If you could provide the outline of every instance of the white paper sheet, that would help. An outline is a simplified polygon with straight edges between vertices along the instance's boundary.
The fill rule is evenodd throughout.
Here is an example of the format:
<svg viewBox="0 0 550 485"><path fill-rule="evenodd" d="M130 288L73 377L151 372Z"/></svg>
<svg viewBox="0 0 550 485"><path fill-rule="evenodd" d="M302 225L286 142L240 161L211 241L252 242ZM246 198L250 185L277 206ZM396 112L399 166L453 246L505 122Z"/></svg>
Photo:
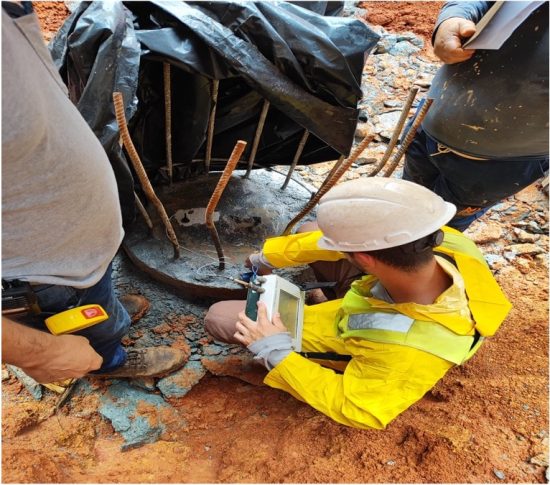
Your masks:
<svg viewBox="0 0 550 485"><path fill-rule="evenodd" d="M498 50L510 36L514 31L534 10L544 3L543 1L511 1L497 1L482 18L476 25L476 32L463 46L463 48L472 49L479 49Z"/></svg>

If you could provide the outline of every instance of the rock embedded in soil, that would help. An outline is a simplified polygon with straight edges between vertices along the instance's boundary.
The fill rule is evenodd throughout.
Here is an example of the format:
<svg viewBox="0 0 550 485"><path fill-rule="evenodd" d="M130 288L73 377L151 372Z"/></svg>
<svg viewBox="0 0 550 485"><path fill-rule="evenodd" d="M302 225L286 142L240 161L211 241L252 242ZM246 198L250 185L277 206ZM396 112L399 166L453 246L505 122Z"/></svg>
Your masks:
<svg viewBox="0 0 550 485"><path fill-rule="evenodd" d="M375 132L381 135L383 138L390 139L401 115L401 111L389 111L379 115L374 127Z"/></svg>
<svg viewBox="0 0 550 485"><path fill-rule="evenodd" d="M240 350L238 353L229 355L207 356L203 357L202 362L206 369L215 376L227 376L234 377L254 385L262 385L267 372L264 366L254 360L253 355L246 350Z"/></svg>
<svg viewBox="0 0 550 485"><path fill-rule="evenodd" d="M155 334L160 335L169 333L172 329L172 327L167 323L163 323L153 328L152 330Z"/></svg>
<svg viewBox="0 0 550 485"><path fill-rule="evenodd" d="M533 234L526 231L518 228L514 228L514 232L515 238L518 242L523 243L535 243L539 238L540 240L540 235L536 234Z"/></svg>
<svg viewBox="0 0 550 485"><path fill-rule="evenodd" d="M485 259L489 265L489 266L493 271L497 271L507 264L505 259L501 256L497 254L495 254L485 253L484 255Z"/></svg>
<svg viewBox="0 0 550 485"><path fill-rule="evenodd" d="M506 477L504 473L505 472L499 471L501 470L494 469L493 472L496 477L501 480L504 480Z"/></svg>
<svg viewBox="0 0 550 485"><path fill-rule="evenodd" d="M466 235L472 239L476 243L481 245L493 242L500 241L502 238L504 233L503 229L501 225L491 221L484 224L472 224L466 232Z"/></svg>
<svg viewBox="0 0 550 485"><path fill-rule="evenodd" d="M43 395L42 386L36 381L19 368L15 366L11 365L7 365L7 367L12 374L20 381L35 400L41 400Z"/></svg>
<svg viewBox="0 0 550 485"><path fill-rule="evenodd" d="M156 390L156 382L155 378L140 378L138 379L134 379L131 381L131 385L147 391L151 392Z"/></svg>
<svg viewBox="0 0 550 485"><path fill-rule="evenodd" d="M180 398L186 395L191 389L195 385L202 379L206 373L206 370L200 361L193 360L188 362L183 368L169 376L162 379L157 383L157 387L165 398Z"/></svg>
<svg viewBox="0 0 550 485"><path fill-rule="evenodd" d="M539 254L544 252L544 249L539 246L535 244L526 243L524 244L515 244L507 246L505 249L509 251L515 255L534 255Z"/></svg>
<svg viewBox="0 0 550 485"><path fill-rule="evenodd" d="M537 455L530 458L529 461L531 463L539 466L543 466L547 467L549 466L549 462L548 455L544 453L541 453Z"/></svg>
<svg viewBox="0 0 550 485"><path fill-rule="evenodd" d="M125 441L120 450L125 450L137 447L147 443L155 443L166 429L165 425L159 420L151 420L148 415L141 415L139 410L145 402L158 410L162 408L169 409L169 405L159 396L133 387L126 381L115 381L101 398L99 410L100 415L110 421L115 431L121 434Z"/></svg>
<svg viewBox="0 0 550 485"><path fill-rule="evenodd" d="M421 50L421 47L418 47L409 41L402 41L398 42L391 47L388 52L393 55L409 56L418 52Z"/></svg>

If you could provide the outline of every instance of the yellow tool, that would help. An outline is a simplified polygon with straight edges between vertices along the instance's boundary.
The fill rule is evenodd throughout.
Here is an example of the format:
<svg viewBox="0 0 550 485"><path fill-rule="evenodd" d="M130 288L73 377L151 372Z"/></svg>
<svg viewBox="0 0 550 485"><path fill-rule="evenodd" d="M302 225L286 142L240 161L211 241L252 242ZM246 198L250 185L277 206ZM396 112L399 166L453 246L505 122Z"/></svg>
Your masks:
<svg viewBox="0 0 550 485"><path fill-rule="evenodd" d="M60 335L75 332L102 322L109 318L107 312L99 305L93 304L76 307L62 312L45 319L46 326L53 335Z"/></svg>
<svg viewBox="0 0 550 485"><path fill-rule="evenodd" d="M46 326L53 335L60 335L75 332L89 327L107 320L109 317L105 310L98 304L90 304L73 308L59 313L45 319ZM68 379L63 381L44 384L45 387L61 395L57 401L53 413L55 414L66 401L77 382L77 379Z"/></svg>

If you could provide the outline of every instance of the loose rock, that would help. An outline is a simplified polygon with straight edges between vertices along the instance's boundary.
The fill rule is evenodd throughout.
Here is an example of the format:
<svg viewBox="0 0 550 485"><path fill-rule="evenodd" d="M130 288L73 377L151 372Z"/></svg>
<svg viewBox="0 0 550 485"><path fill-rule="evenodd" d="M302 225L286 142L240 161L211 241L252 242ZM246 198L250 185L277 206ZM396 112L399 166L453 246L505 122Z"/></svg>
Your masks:
<svg viewBox="0 0 550 485"><path fill-rule="evenodd" d="M505 249L517 255L533 255L543 253L544 249L534 244L527 243L525 244L516 244L508 246Z"/></svg>
<svg viewBox="0 0 550 485"><path fill-rule="evenodd" d="M474 225L467 231L467 235L475 242L478 244L486 244L491 242L495 242L501 240L503 236L503 231L502 226L493 222L489 222L485 224L480 224Z"/></svg>
<svg viewBox="0 0 550 485"><path fill-rule="evenodd" d="M549 462L547 454L541 453L537 455L530 458L529 462L536 465L541 466L549 466Z"/></svg>
<svg viewBox="0 0 550 485"><path fill-rule="evenodd" d="M514 228L515 239L520 242L523 243L533 243L540 239L540 235L527 232L524 230L518 228Z"/></svg>
<svg viewBox="0 0 550 485"><path fill-rule="evenodd" d="M154 443L166 429L165 425L159 421L152 421L146 413L139 411L148 405L157 410L164 409L168 410L169 406L161 397L135 388L125 381L120 381L110 387L107 393L102 396L99 412L104 418L110 421L114 429L122 435L125 441L121 448L123 450L138 447L146 443Z"/></svg>
<svg viewBox="0 0 550 485"><path fill-rule="evenodd" d="M421 48L414 45L408 41L403 41L397 43L389 49L389 53L393 55L400 56L408 56L415 53L420 52Z"/></svg>
<svg viewBox="0 0 550 485"><path fill-rule="evenodd" d="M494 469L493 472L498 479L503 480L505 479L505 475L504 472L500 471L501 470Z"/></svg>
<svg viewBox="0 0 550 485"><path fill-rule="evenodd" d="M380 134L384 138L390 139L395 128L401 115L401 111L391 111L380 114L374 127L375 132Z"/></svg>
<svg viewBox="0 0 550 485"><path fill-rule="evenodd" d="M43 392L42 387L39 383L25 373L24 371L17 367L12 365L7 365L7 367L12 374L16 376L19 381L20 381L35 400L41 400Z"/></svg>
<svg viewBox="0 0 550 485"><path fill-rule="evenodd" d="M488 263L491 270L496 271L500 269L505 265L507 264L505 259L501 256L497 254L492 254L488 253L484 255L487 262Z"/></svg>
<svg viewBox="0 0 550 485"><path fill-rule="evenodd" d="M157 383L157 387L166 398L181 398L187 394L195 384L197 384L206 373L206 370L203 366L200 361L189 361L184 367L175 373L161 380Z"/></svg>

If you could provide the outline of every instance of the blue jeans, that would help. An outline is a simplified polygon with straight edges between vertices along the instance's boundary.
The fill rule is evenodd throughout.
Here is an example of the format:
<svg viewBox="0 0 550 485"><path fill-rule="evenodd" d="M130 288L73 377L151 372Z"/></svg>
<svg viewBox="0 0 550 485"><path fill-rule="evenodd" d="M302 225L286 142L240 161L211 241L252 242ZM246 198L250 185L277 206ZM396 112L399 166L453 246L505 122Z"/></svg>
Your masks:
<svg viewBox="0 0 550 485"><path fill-rule="evenodd" d="M428 136L420 127L407 151L403 175L403 179L415 182L428 188L446 200L457 206L457 214L447 225L463 232L474 221L481 216L492 206L504 199L520 191L543 176L548 167L548 156L535 159L500 160L471 160L451 152L438 154L437 142ZM412 119L407 125L412 125Z"/></svg>
<svg viewBox="0 0 550 485"><path fill-rule="evenodd" d="M101 368L96 373L108 372L126 363L127 354L121 345L121 338L127 333L131 322L130 317L114 293L111 276L111 264L104 275L92 288L80 289L67 286L47 285L33 285L42 313L38 315L30 315L15 319L19 322L41 330L48 330L44 322L45 318L75 306L90 304L98 304L102 306L110 317L105 321L74 333L86 337L96 352L104 358Z"/></svg>

